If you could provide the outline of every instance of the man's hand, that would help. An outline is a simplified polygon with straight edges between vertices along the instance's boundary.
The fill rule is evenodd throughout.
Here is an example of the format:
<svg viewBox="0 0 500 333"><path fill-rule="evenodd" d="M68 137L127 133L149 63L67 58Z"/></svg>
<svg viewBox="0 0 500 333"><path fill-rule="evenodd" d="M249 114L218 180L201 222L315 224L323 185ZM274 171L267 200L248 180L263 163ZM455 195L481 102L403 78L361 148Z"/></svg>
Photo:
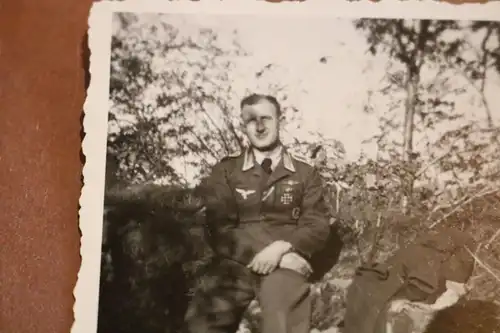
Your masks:
<svg viewBox="0 0 500 333"><path fill-rule="evenodd" d="M282 241L276 241L269 245L256 255L247 267L256 273L265 275L271 273L278 266L281 259L292 247L289 243Z"/></svg>
<svg viewBox="0 0 500 333"><path fill-rule="evenodd" d="M465 284L447 280L446 285L447 290L442 294L439 297L435 302L435 303L431 305L433 310L437 311L442 310L451 306L455 304L465 295L467 291L465 285Z"/></svg>
<svg viewBox="0 0 500 333"><path fill-rule="evenodd" d="M400 313L404 311L407 308L409 301L405 299L399 299L392 301L390 305L390 312L395 313Z"/></svg>
<svg viewBox="0 0 500 333"><path fill-rule="evenodd" d="M283 256L279 264L279 267L293 270L307 277L312 273L311 267L307 261L302 257L298 254L293 252L289 252Z"/></svg>

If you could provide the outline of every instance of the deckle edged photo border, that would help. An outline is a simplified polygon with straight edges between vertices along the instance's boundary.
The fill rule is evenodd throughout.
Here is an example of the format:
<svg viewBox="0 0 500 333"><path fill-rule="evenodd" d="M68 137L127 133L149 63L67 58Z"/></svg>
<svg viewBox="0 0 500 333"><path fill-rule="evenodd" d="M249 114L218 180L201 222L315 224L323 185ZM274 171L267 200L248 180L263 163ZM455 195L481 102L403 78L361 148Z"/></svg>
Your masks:
<svg viewBox="0 0 500 333"><path fill-rule="evenodd" d="M348 19L369 18L388 18L468 20L487 20L496 21L500 12L500 2L493 2L485 4L469 4L460 6L432 1L423 2L411 1L383 1L376 3L365 1L355 2L323 0L313 0L296 3L292 2L273 3L262 1L241 0L188 2L178 1L172 2L160 0L138 1L100 1L92 6L89 17L90 83L84 108L84 129L85 135L82 145L86 160L83 170L84 184L80 201L81 256L82 260L77 282L74 292L75 300L74 311L75 321L71 333L96 333L97 329L102 233L103 226L105 177L106 169L106 146L108 131L108 112L111 103L109 94L110 82L112 19L114 13L149 13L190 14L202 17L208 15L249 15L273 17L322 18L344 18Z"/></svg>

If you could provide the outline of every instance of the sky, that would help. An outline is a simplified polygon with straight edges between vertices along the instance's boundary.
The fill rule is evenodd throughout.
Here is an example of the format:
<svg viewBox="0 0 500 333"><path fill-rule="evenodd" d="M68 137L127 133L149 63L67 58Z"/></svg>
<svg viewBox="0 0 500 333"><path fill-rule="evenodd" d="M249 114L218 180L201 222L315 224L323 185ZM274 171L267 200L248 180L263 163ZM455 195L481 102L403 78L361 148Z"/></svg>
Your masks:
<svg viewBox="0 0 500 333"><path fill-rule="evenodd" d="M271 62L280 66L273 77L267 77L267 82L282 82L289 86L290 101L302 112L301 131L303 136L307 130L318 131L327 137L339 139L345 144L349 159L356 159L360 152L360 142L374 133L377 124L363 113L363 102L367 99L366 92L371 88L376 87L384 72L384 63L387 59L374 59L366 53L366 45L363 36L353 28L352 21L346 20L331 20L321 19L313 21L309 19L276 19L264 17L233 16L221 17L198 16L194 20L186 19L187 24L193 24L204 27L210 27L223 34L230 34L233 30L237 31L238 41L250 56L235 60L239 66L236 70L241 77L236 83L235 90L242 92L257 85L253 76L256 71ZM372 74L367 77L363 73L371 64ZM318 60L327 55L327 63L323 64ZM256 89L266 93L265 87L257 86Z"/></svg>
<svg viewBox="0 0 500 333"><path fill-rule="evenodd" d="M279 68L267 77L266 82L275 82L286 83L291 102L301 111L300 129L288 128L289 134L304 137L309 130L318 132L326 137L340 140L346 146L346 160L356 160L362 152L374 157L375 150L373 145L362 144L362 142L377 133L378 124L376 116L386 111L388 102L387 98L374 98L370 100L376 111L375 115L367 115L363 110L370 90L381 89L389 60L386 55L380 54L375 57L368 53L366 41L362 33L354 28L352 21L347 19L317 18L313 20L306 18L276 18L261 16L247 16L169 15L161 16L144 14L141 18L144 22L159 21L168 22L180 30L182 34L191 35L200 28L212 28L218 35L221 42L231 42L236 30L238 43L248 52L248 56L234 58L235 68L231 74L235 79L233 86L236 93L233 100L235 112L240 99L248 88L266 93L265 85L260 87L255 80L255 72L270 63L278 64ZM466 110L472 117L484 117L484 111L473 98L472 94L464 94L458 101L457 108L462 111ZM500 110L500 99L496 94L499 90L500 86L498 77L492 77L487 87L488 100L492 110ZM464 79L458 76L454 79L458 85ZM319 61L322 57L326 57L326 64ZM499 111L494 116L498 119Z"/></svg>

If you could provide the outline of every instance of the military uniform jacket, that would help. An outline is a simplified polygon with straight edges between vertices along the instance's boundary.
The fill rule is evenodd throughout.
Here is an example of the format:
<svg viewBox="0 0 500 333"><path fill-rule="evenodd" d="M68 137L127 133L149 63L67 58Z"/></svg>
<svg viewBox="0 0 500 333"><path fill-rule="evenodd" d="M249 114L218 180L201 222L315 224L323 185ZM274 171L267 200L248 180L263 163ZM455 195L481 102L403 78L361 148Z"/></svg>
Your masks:
<svg viewBox="0 0 500 333"><path fill-rule="evenodd" d="M217 255L234 260L246 265L257 253L276 240L283 240L292 244L294 250L307 259L324 246L330 230L321 177L316 169L303 160L291 155L284 149L280 161L270 176L255 161L252 151L248 149L240 155L226 158L217 163L203 185L210 242Z"/></svg>

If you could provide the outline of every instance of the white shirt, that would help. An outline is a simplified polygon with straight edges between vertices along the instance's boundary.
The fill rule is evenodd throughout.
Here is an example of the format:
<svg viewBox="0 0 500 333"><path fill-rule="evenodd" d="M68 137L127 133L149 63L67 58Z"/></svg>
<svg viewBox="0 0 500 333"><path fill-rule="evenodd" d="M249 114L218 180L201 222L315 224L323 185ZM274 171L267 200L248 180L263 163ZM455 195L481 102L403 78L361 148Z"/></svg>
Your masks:
<svg viewBox="0 0 500 333"><path fill-rule="evenodd" d="M282 146L278 146L277 148L272 151L268 152L263 152L256 149L253 149L253 153L256 161L260 165L265 158L270 158L272 162L271 167L272 170L274 170L280 161L282 157Z"/></svg>

